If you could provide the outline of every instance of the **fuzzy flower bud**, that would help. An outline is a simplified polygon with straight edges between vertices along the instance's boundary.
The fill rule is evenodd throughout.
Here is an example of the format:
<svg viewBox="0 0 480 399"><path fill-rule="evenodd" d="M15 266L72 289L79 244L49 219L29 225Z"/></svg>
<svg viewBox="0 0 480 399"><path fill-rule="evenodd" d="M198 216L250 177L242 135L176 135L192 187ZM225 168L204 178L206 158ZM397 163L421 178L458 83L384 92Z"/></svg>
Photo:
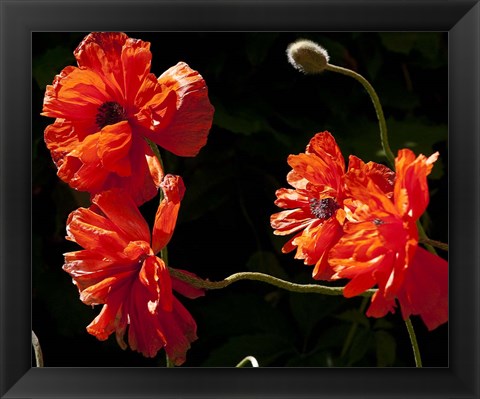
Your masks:
<svg viewBox="0 0 480 399"><path fill-rule="evenodd" d="M288 61L292 64L293 67L306 74L317 74L325 70L329 60L329 56L326 50L315 42L308 40L302 39L290 44L287 48Z"/></svg>

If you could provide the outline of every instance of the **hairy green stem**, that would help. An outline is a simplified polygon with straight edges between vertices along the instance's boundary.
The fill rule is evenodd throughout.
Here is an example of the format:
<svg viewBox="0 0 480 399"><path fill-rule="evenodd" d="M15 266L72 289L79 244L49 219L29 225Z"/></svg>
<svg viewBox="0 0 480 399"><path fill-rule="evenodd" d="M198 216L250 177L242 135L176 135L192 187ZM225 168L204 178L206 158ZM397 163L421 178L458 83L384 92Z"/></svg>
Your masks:
<svg viewBox="0 0 480 399"><path fill-rule="evenodd" d="M253 368L254 367L259 367L259 364L255 357L251 356L248 356L243 359L243 360L239 362L236 366L238 368L244 367L248 363L250 362Z"/></svg>
<svg viewBox="0 0 480 399"><path fill-rule="evenodd" d="M349 69L329 64L328 63L325 69L330 71L339 73L353 78L363 85L363 86L369 95L373 103L375 109L379 124L381 140L385 156L393 168L395 164L395 157L389 146L388 140L387 129L386 123L383 111L379 98L372 85L361 75Z"/></svg>
<svg viewBox="0 0 480 399"><path fill-rule="evenodd" d="M422 366L422 362L418 344L413 326L409 317L405 321L409 335L414 355L415 363L416 367L421 368Z"/></svg>
<svg viewBox="0 0 480 399"><path fill-rule="evenodd" d="M425 236L426 237L421 237L418 241L426 246L429 245L445 251L448 251L448 244L435 240L429 239L429 238Z"/></svg>
<svg viewBox="0 0 480 399"><path fill-rule="evenodd" d="M237 281L246 280L260 281L292 292L311 293L315 293L327 295L343 295L343 287L331 287L314 284L302 284L292 283L263 273L255 272L241 272L231 275L223 280L214 282L206 280L183 273L180 271L172 268L168 268L172 276L188 283L197 288L210 289L222 289ZM359 295L365 297L371 297L376 291L376 289L370 289Z"/></svg>

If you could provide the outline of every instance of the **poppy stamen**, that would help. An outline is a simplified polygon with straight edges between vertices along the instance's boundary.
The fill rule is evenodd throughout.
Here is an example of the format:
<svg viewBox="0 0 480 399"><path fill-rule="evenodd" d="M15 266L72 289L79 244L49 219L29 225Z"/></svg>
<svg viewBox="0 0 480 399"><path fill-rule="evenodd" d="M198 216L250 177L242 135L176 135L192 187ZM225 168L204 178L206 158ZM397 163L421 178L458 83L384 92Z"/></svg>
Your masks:
<svg viewBox="0 0 480 399"><path fill-rule="evenodd" d="M313 216L317 217L317 218L326 220L330 218L335 212L339 207L336 201L332 198L325 198L320 200L313 198L309 200L310 205L310 209Z"/></svg>
<svg viewBox="0 0 480 399"><path fill-rule="evenodd" d="M108 125L112 125L127 119L126 116L126 111L119 103L112 101L103 103L98 109L98 112L96 116L96 124L100 129Z"/></svg>

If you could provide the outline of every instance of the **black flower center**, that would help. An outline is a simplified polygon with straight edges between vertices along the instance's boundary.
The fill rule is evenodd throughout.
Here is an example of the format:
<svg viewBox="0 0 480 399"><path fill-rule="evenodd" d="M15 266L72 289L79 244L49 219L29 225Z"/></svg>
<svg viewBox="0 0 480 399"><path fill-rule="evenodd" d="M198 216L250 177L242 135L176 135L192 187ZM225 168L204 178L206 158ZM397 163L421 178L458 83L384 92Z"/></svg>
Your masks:
<svg viewBox="0 0 480 399"><path fill-rule="evenodd" d="M310 199L309 204L310 202L310 208L312 215L317 218L326 220L330 218L335 212L339 207L335 200L332 198L326 198L321 200L317 199Z"/></svg>
<svg viewBox="0 0 480 399"><path fill-rule="evenodd" d="M96 124L100 129L108 125L111 125L127 119L126 116L126 112L124 108L116 102L110 101L104 103L98 108L98 112L96 116Z"/></svg>

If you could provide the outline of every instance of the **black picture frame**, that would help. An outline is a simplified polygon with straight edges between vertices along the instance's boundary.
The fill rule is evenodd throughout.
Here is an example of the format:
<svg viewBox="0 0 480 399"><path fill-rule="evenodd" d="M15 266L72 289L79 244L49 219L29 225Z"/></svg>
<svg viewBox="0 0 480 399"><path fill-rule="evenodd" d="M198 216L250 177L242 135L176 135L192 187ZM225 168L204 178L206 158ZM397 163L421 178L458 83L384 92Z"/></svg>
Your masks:
<svg viewBox="0 0 480 399"><path fill-rule="evenodd" d="M480 6L477 1L352 1L206 1L58 1L0 0L0 74L0 166L0 257L1 312L0 335L0 394L2 398L79 397L152 398L224 398L228 397L287 398L479 398L479 309L479 244L480 62ZM130 31L449 31L449 199L450 329L449 368L399 369L280 369L268 368L220 369L31 368L31 118L31 33L37 31L92 31L97 30Z"/></svg>

